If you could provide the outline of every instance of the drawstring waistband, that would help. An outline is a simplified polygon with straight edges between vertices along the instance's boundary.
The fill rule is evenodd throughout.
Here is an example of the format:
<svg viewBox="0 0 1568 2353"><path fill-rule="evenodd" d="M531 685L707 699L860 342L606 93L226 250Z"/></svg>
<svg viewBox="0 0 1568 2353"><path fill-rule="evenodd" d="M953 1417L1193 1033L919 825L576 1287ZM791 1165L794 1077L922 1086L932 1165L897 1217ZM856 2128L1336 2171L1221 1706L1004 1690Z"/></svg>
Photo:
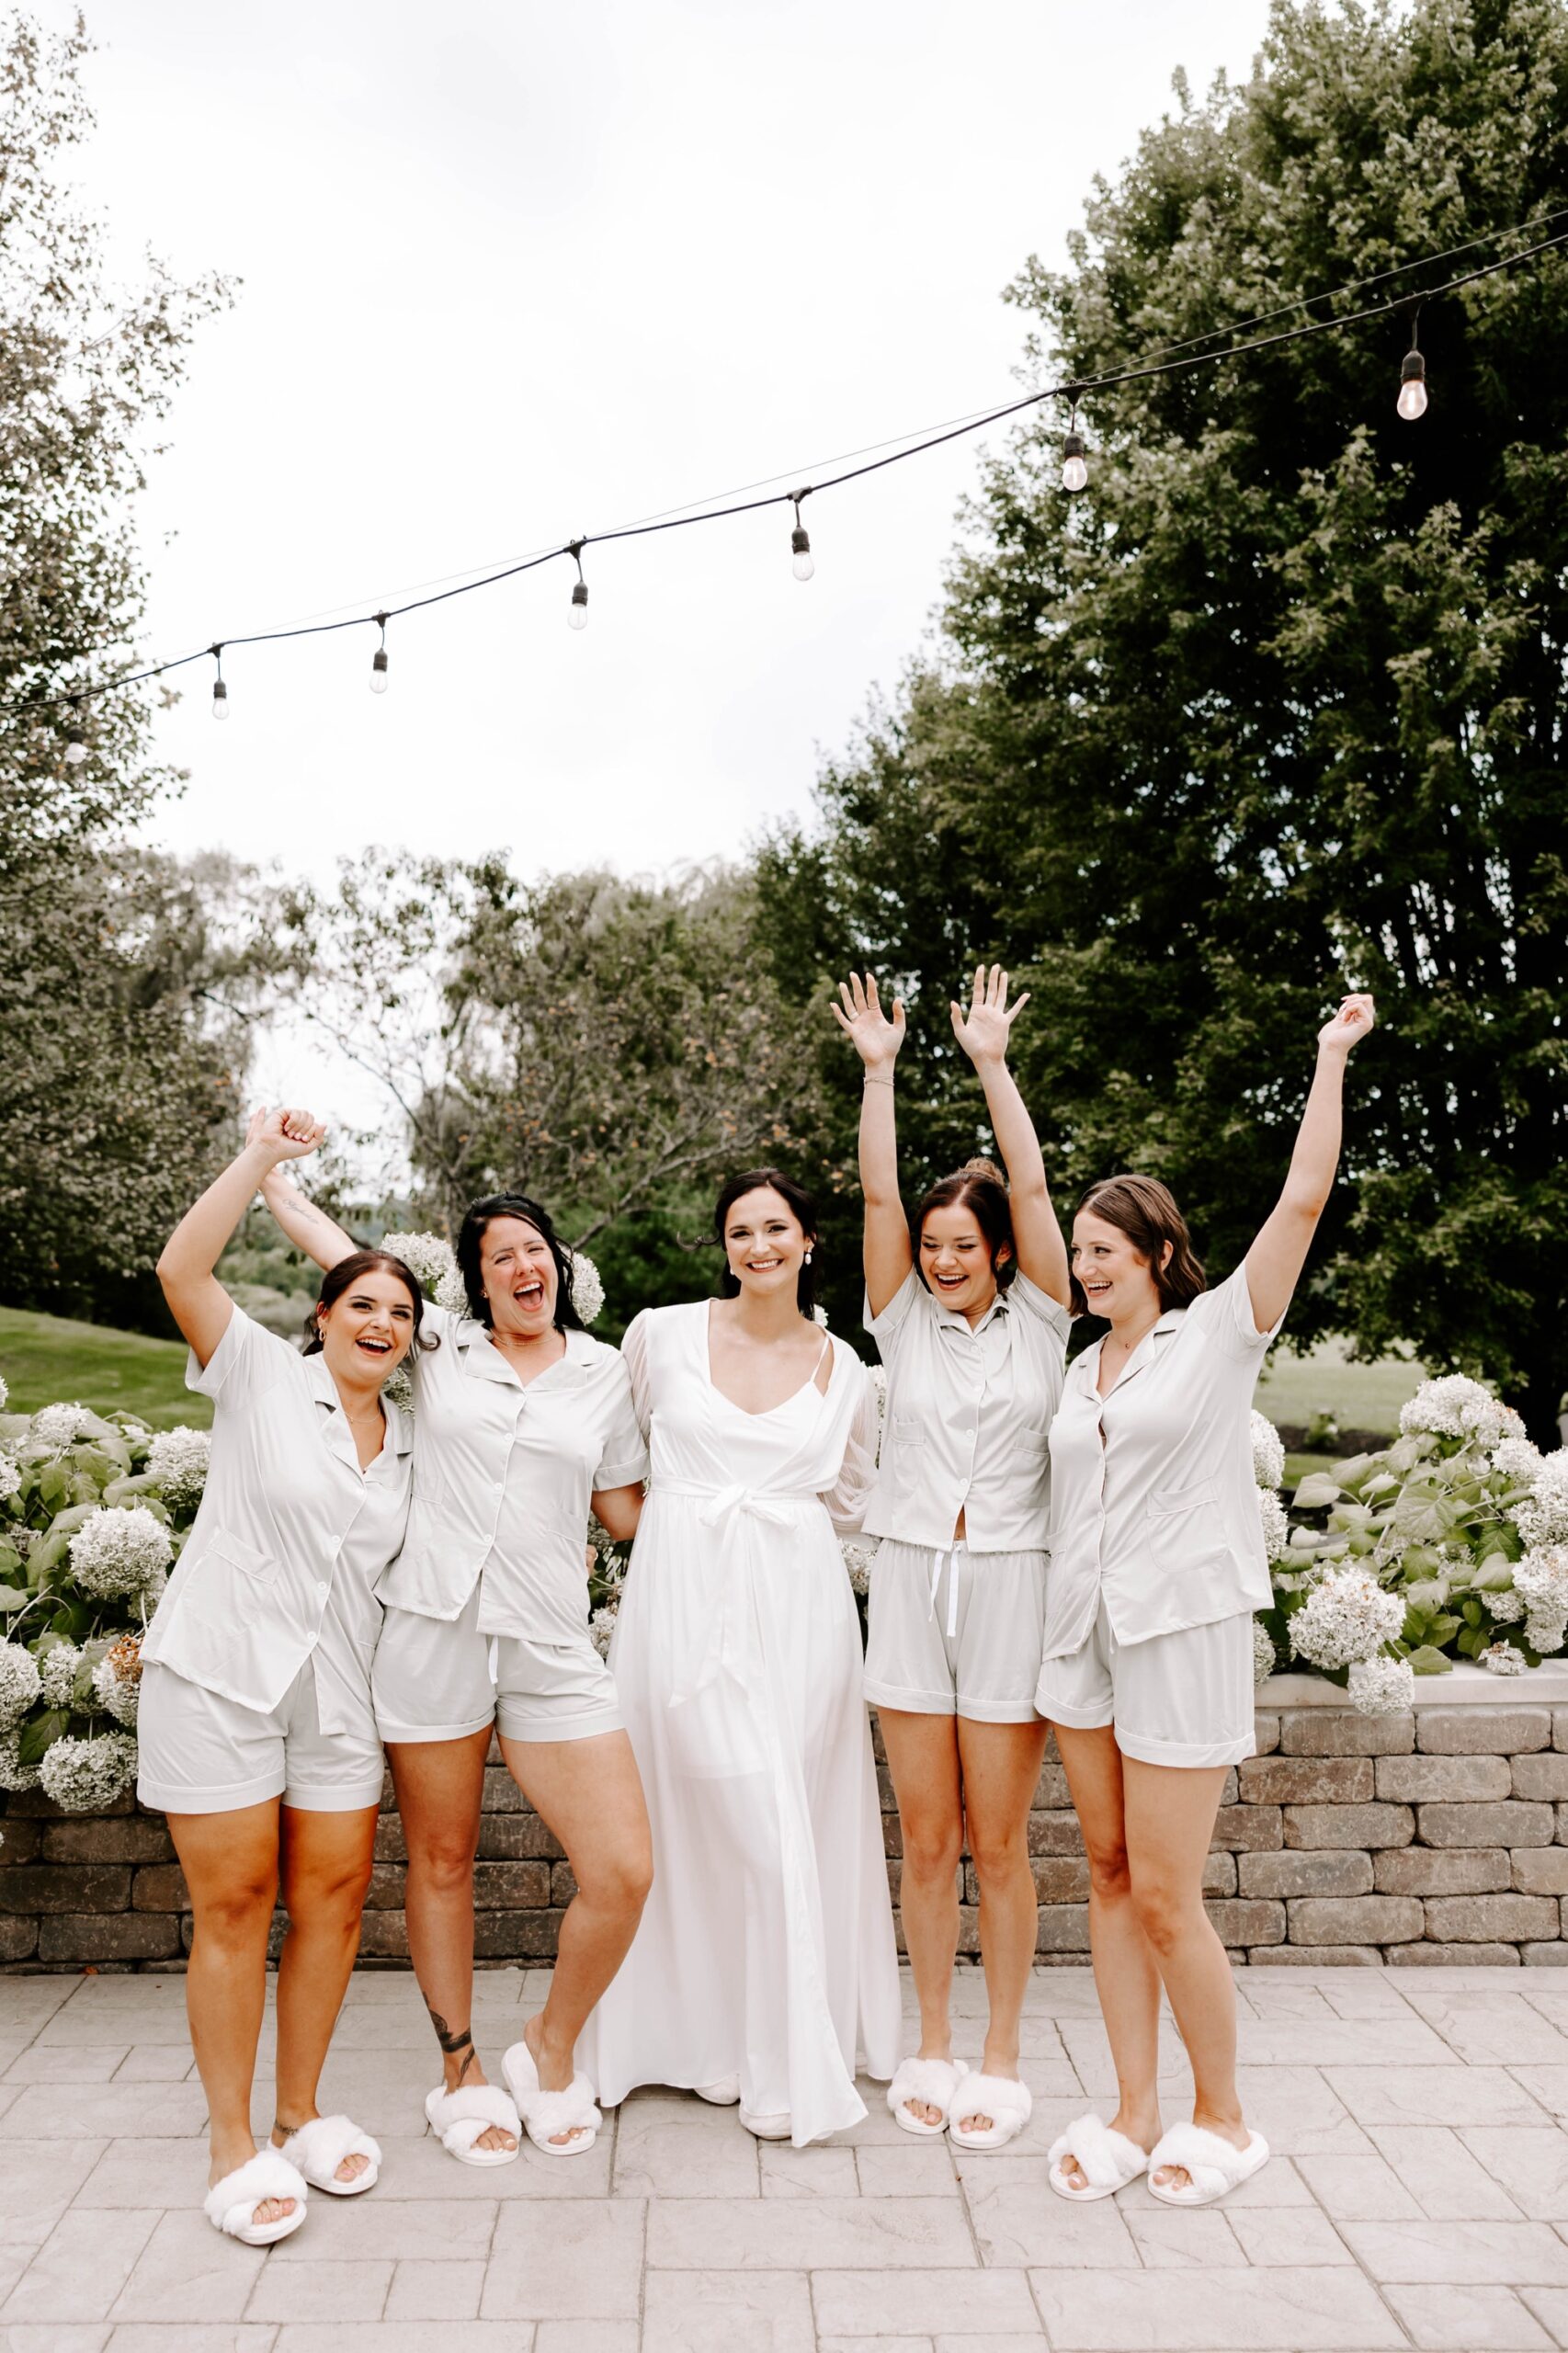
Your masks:
<svg viewBox="0 0 1568 2353"><path fill-rule="evenodd" d="M934 1555L931 1580L929 1618L935 1618L943 1568L950 1562L952 1568L948 1607L946 1633L949 1640L956 1639L960 1563L968 1550L967 1543L960 1541Z"/></svg>

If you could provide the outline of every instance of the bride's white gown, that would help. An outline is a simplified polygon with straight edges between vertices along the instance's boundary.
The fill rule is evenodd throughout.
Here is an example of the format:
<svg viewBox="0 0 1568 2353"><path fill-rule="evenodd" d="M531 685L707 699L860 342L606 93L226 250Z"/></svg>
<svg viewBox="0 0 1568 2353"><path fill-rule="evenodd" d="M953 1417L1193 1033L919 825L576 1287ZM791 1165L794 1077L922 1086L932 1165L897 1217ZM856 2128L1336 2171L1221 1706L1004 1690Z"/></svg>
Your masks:
<svg viewBox="0 0 1568 2353"><path fill-rule="evenodd" d="M778 1408L751 1415L724 1397L710 1379L708 1302L645 1312L629 1328L622 1349L651 1451L652 1476L609 1657L651 1813L655 1881L631 1950L579 2041L579 2063L611 2105L643 2083L694 2087L739 2075L744 2107L756 2115L789 2114L797 2146L858 2121L866 2112L854 2083L858 2055L871 2076L890 2077L900 2053L900 1987L855 1605L834 1527L857 1527L874 1471L876 1402L861 1361L836 1339L826 1392L811 1381Z"/></svg>

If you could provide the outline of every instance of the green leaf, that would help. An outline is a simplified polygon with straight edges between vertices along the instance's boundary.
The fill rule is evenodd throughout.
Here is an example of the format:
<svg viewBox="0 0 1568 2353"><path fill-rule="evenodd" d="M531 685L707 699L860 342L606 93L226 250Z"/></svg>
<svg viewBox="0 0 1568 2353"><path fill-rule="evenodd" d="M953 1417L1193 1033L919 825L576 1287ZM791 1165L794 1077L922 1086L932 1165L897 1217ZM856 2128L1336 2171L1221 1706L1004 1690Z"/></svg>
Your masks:
<svg viewBox="0 0 1568 2353"><path fill-rule="evenodd" d="M1417 1676L1430 1676L1445 1674L1451 1671L1453 1662L1430 1643L1425 1643L1410 1653L1410 1664Z"/></svg>
<svg viewBox="0 0 1568 2353"><path fill-rule="evenodd" d="M25 1722L18 1737L17 1751L19 1762L28 1766L39 1764L50 1746L65 1733L70 1720L67 1711L56 1709L48 1711Z"/></svg>
<svg viewBox="0 0 1568 2353"><path fill-rule="evenodd" d="M0 1614L9 1614L26 1606L30 1597L27 1589L10 1586L0 1586Z"/></svg>
<svg viewBox="0 0 1568 2353"><path fill-rule="evenodd" d="M1342 1492L1340 1483L1327 1472L1314 1472L1307 1474L1297 1485L1292 1500L1292 1507L1296 1509L1309 1509L1330 1506L1337 1501Z"/></svg>

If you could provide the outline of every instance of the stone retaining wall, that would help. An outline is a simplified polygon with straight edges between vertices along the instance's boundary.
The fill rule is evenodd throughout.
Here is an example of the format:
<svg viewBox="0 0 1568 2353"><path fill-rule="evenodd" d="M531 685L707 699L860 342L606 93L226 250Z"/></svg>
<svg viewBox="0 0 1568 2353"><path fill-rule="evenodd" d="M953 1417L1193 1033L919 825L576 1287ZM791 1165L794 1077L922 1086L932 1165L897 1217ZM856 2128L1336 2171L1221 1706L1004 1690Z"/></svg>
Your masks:
<svg viewBox="0 0 1568 2353"><path fill-rule="evenodd" d="M1277 1678L1259 1695L1258 1753L1228 1777L1205 1881L1211 1915L1233 1958L1254 1964L1568 1964L1561 1901L1568 1893L1568 1667L1547 1666L1503 1697L1495 1681L1469 1669L1424 1686L1415 1711L1372 1720L1345 1710L1334 1687L1297 1676ZM125 1801L106 1817L65 1817L38 1793L6 1799L0 1859L0 1967L180 1968L190 1939L187 1895L163 1820ZM488 1767L476 1884L477 1950L482 1962L509 1962L551 1957L573 1882L559 1848L496 1759ZM1040 1904L1038 1953L1051 1965L1087 1962L1087 1869L1060 1763L1051 1749L1029 1820L1029 1849ZM394 1964L405 1960L403 1834L388 1784L365 1923L363 1958ZM899 1823L878 1741L884 1838L895 1904L901 1874ZM973 1866L962 1864L961 1949L978 1951Z"/></svg>

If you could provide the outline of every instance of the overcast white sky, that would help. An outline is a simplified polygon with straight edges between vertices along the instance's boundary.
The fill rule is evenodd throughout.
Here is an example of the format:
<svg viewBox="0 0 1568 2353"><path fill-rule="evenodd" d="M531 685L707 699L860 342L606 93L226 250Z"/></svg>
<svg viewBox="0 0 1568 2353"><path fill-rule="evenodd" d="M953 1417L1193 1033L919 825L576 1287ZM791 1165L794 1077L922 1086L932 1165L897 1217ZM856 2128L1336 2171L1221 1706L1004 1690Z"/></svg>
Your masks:
<svg viewBox="0 0 1568 2353"><path fill-rule="evenodd" d="M233 312L202 330L143 511L153 584L148 646L162 654L344 608L368 610L413 588L812 461L1012 397L1025 323L999 293L1031 250L1058 264L1094 173L1111 175L1170 101L1171 71L1245 73L1266 23L1265 0L274 0L261 12L194 0L88 0L99 133L75 168L83 195L106 210L126 266L149 244L183 273L220 267L244 279ZM369 694L372 631L232 654L229 725L211 724L208 670L191 670L159 745L191 779L156 830L177 849L219 845L320 876L372 840L465 855L505 847L523 871L606 859L631 871L738 850L771 813L807 808L820 752L843 746L874 682L892 687L927 622L976 449L967 441L810 504L816 579L792 580L786 510L589 552L590 628L569 631L566 564L405 620L390 634L391 691Z"/></svg>

